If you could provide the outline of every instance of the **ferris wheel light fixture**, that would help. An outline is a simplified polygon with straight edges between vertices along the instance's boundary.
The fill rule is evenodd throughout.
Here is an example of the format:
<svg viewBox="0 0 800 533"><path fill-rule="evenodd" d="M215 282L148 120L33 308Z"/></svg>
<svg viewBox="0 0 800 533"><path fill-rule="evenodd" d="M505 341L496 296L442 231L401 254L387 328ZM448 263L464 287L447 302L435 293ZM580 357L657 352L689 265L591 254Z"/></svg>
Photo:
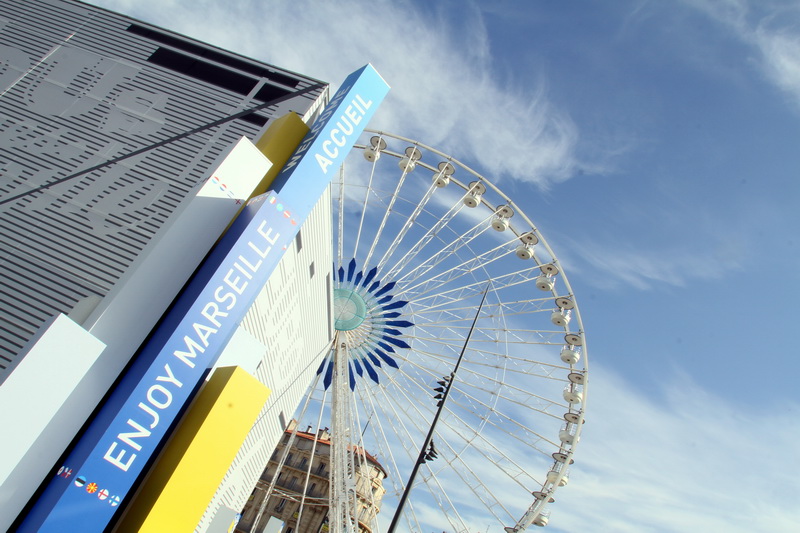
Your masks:
<svg viewBox="0 0 800 533"><path fill-rule="evenodd" d="M571 365L575 365L580 359L580 353L577 351L566 347L560 352L560 357L563 362Z"/></svg>
<svg viewBox="0 0 800 533"><path fill-rule="evenodd" d="M373 136L370 140L370 146L364 149L363 155L366 160L370 162L376 162L380 157L382 151L386 149L387 145L384 139L379 136Z"/></svg>
<svg viewBox="0 0 800 533"><path fill-rule="evenodd" d="M421 159L422 155L419 149L413 146L409 146L411 147L406 148L404 157L402 157L398 164L400 169L405 173L409 173L413 171L416 167L416 163Z"/></svg>
<svg viewBox="0 0 800 533"><path fill-rule="evenodd" d="M551 275L545 274L541 274L536 280L536 286L539 290L547 292L548 291L553 292L555 285L555 279Z"/></svg>
<svg viewBox="0 0 800 533"><path fill-rule="evenodd" d="M533 248L529 245L523 244L517 247L515 251L515 255L520 259L524 260L528 260L533 258L534 254Z"/></svg>
<svg viewBox="0 0 800 533"><path fill-rule="evenodd" d="M551 322L555 325L561 327L565 327L569 324L571 317L570 310L567 310L560 309L555 311L551 314Z"/></svg>

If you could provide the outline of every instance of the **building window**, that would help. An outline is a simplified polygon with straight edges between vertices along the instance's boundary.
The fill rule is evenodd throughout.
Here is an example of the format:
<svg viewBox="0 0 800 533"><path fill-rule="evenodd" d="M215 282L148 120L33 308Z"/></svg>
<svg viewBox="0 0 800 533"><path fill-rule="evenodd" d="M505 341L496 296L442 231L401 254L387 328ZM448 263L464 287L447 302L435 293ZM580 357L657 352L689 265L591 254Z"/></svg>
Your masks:
<svg viewBox="0 0 800 533"><path fill-rule="evenodd" d="M312 483L309 487L307 491L307 495L309 496L313 496L314 490L316 486L316 483Z"/></svg>
<svg viewBox="0 0 800 533"><path fill-rule="evenodd" d="M281 499L275 509L278 512L282 512L283 508L284 509L286 502L286 500L285 499Z"/></svg>
<svg viewBox="0 0 800 533"><path fill-rule="evenodd" d="M302 457L300 461L299 466L300 469L304 469L306 467L307 463L307 459L306 457Z"/></svg>
<svg viewBox="0 0 800 533"><path fill-rule="evenodd" d="M311 278L313 278L315 273L315 265L313 261L309 266L310 279Z"/></svg>
<svg viewBox="0 0 800 533"><path fill-rule="evenodd" d="M296 247L296 251L299 253L302 248L302 241L301 232L299 229L296 235L295 241Z"/></svg>
<svg viewBox="0 0 800 533"><path fill-rule="evenodd" d="M320 462L317 469L317 474L322 475L324 474L325 468L325 463Z"/></svg>

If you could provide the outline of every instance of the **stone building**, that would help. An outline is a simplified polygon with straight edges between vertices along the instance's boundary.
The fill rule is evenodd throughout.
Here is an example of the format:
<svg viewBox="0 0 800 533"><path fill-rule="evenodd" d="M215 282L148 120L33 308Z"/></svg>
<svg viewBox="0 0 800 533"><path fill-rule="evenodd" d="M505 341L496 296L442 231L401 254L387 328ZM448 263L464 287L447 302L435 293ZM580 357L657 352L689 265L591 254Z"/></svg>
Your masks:
<svg viewBox="0 0 800 533"><path fill-rule="evenodd" d="M296 431L297 422L293 420L287 428L242 512L242 517L236 529L240 533L279 531L283 533L315 533L328 531L328 513L331 441L327 428L312 434L310 425L307 431ZM358 529L360 533L372 533L385 491L382 480L388 475L377 459L361 448L353 449L356 468L356 489L358 500ZM276 472L278 477L265 507L263 503ZM279 464L288 445L289 450L280 469Z"/></svg>

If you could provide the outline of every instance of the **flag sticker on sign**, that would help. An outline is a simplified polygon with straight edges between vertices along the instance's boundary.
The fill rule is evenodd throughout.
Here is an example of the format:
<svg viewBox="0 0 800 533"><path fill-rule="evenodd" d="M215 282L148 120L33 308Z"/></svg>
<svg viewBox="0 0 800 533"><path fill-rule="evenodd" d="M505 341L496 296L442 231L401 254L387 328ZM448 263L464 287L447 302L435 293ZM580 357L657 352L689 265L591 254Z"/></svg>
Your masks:
<svg viewBox="0 0 800 533"><path fill-rule="evenodd" d="M120 501L120 500L119 496L118 496L114 495L116 496L111 496L108 501L112 507L115 507L119 505Z"/></svg>
<svg viewBox="0 0 800 533"><path fill-rule="evenodd" d="M98 489L98 485L95 483L89 483L86 488L86 491L91 494L96 492Z"/></svg>
<svg viewBox="0 0 800 533"><path fill-rule="evenodd" d="M84 476L80 476L76 478L74 482L75 486L79 487L83 487L84 486L86 482L86 478Z"/></svg>
<svg viewBox="0 0 800 533"><path fill-rule="evenodd" d="M100 500L105 500L108 498L109 494L109 492L105 489L100 489L102 490L98 491L97 495Z"/></svg>

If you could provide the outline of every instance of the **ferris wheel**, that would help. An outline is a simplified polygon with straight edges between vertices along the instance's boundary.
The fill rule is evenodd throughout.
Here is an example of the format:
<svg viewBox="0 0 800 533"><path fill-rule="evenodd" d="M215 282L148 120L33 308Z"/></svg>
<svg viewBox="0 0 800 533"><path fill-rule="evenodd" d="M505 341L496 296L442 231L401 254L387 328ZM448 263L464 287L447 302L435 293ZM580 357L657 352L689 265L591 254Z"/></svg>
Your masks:
<svg viewBox="0 0 800 533"><path fill-rule="evenodd" d="M531 525L546 526L556 490L566 485L584 419L588 370L583 325L573 292L553 251L523 209L529 202L510 199L489 180L452 157L416 141L383 132L366 131L331 184L333 242L332 298L335 337L298 416L300 423L331 428L331 472L328 523L330 531L479 531L523 531ZM382 491L359 491L354 465L367 460L379 464L384 474ZM381 513L359 510L358 499L368 499Z"/></svg>

